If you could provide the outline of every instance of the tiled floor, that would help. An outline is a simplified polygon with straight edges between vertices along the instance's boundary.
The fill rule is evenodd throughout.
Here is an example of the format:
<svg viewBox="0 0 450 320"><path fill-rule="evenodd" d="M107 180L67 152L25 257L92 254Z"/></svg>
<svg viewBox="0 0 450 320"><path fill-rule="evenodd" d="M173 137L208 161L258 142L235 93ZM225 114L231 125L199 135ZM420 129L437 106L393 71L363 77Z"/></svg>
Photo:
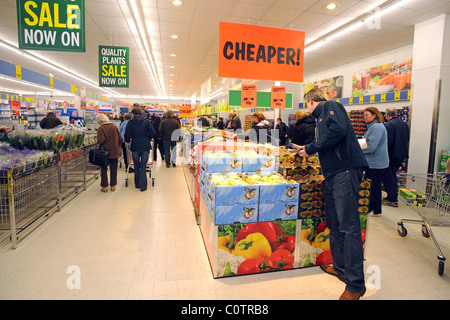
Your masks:
<svg viewBox="0 0 450 320"><path fill-rule="evenodd" d="M0 299L238 299L338 299L345 285L335 278L323 273L319 267L222 279L213 279L199 229L196 222L181 167L167 168L158 162L155 187L142 192L134 188L132 180L129 187L125 187L125 176L123 168L119 175L119 186L115 192L101 193L98 181L46 221L41 226L20 242L16 251L4 247L0 252ZM363 299L450 299L450 269L447 262L443 277L438 275L437 251L432 240L422 237L420 225L406 225L409 233L404 239L397 234L397 222L402 218L418 218L417 214L409 208L402 205L398 208L383 207L383 217L370 218L366 251L367 284L377 287L369 289ZM447 228L442 227L433 229L444 254L450 257L450 236Z"/></svg>

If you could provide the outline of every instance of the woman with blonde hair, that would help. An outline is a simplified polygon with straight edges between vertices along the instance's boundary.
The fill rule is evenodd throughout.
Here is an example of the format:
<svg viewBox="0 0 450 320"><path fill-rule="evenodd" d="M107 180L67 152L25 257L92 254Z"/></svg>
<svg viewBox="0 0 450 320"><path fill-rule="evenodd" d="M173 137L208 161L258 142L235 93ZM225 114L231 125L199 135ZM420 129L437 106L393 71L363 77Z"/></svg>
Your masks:
<svg viewBox="0 0 450 320"><path fill-rule="evenodd" d="M315 132L316 124L315 119L310 113L300 110L294 114L295 123L290 126L289 133L289 137L291 140L291 142L297 145L303 146L310 143L314 140L315 136Z"/></svg>
<svg viewBox="0 0 450 320"><path fill-rule="evenodd" d="M370 204L369 212L373 211L373 216L380 216L382 212L382 191L381 187L383 178L389 165L388 147L387 140L387 131L383 123L384 119L379 110L374 107L369 107L364 110L364 119L367 125L367 130L364 136L368 147L362 150L366 157L369 167L365 173L365 177L372 180Z"/></svg>
<svg viewBox="0 0 450 320"><path fill-rule="evenodd" d="M95 118L100 126L97 130L97 136L98 144L102 145L104 149L110 153L109 156L110 183L108 183L108 178L107 171L108 167L101 167L101 192L108 192L108 185L111 184L111 191L115 191L117 183L117 176L118 160L123 140L118 128L115 126L105 114L100 114Z"/></svg>

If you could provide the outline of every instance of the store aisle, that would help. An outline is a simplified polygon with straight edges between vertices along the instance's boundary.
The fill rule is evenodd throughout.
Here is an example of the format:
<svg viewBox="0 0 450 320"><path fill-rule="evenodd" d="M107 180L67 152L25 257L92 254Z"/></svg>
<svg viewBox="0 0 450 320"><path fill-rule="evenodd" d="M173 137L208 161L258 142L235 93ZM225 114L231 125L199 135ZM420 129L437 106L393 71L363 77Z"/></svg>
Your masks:
<svg viewBox="0 0 450 320"><path fill-rule="evenodd" d="M0 255L0 299L233 299L237 300L262 299L338 299L345 286L337 279L322 272L319 267L222 279L213 279L199 229L196 222L181 167L167 168L158 161L155 187L142 192L134 188L131 174L129 187L125 187L125 174L122 168L119 174L119 185L115 192L102 193L97 181L27 237L20 242L16 250L1 250ZM366 267L368 279L380 287L367 290L364 299L450 299L450 269L447 264L443 277L437 274L437 251L431 239L424 238L418 225L408 225L408 236L404 238L398 236L396 226L399 219L419 217L411 209L402 205L398 208L383 207L384 213L382 217L369 219L368 235L366 253ZM444 255L450 256L450 236L447 228L434 228L435 233ZM77 284L74 271L79 271L81 288L70 288Z"/></svg>

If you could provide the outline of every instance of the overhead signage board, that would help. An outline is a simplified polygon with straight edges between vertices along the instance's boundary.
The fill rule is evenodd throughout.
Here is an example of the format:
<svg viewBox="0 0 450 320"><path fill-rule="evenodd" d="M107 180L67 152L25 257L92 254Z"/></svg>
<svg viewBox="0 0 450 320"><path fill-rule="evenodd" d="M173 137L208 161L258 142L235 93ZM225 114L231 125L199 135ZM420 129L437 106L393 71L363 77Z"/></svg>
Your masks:
<svg viewBox="0 0 450 320"><path fill-rule="evenodd" d="M220 22L219 51L219 68L218 77L231 78L280 81L303 82L305 32L301 31L224 22Z"/></svg>
<svg viewBox="0 0 450 320"><path fill-rule="evenodd" d="M192 109L190 105L183 105L178 107L179 113L179 117L191 117L192 115Z"/></svg>
<svg viewBox="0 0 450 320"><path fill-rule="evenodd" d="M49 0L45 1L39 0L32 1L28 0L16 0L18 28L19 49L57 51L82 52L86 52L85 25L85 0Z"/></svg>
<svg viewBox="0 0 450 320"><path fill-rule="evenodd" d="M105 46L99 46L99 87L114 87L129 88L129 47Z"/></svg>

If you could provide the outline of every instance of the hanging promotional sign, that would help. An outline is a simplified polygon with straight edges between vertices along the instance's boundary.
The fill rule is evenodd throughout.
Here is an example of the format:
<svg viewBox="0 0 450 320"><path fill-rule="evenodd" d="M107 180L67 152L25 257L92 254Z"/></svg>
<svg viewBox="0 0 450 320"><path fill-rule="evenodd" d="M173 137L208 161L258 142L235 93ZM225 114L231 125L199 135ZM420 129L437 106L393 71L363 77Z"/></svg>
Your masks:
<svg viewBox="0 0 450 320"><path fill-rule="evenodd" d="M285 109L286 107L286 87L282 86L272 86L271 89L271 108L281 109Z"/></svg>
<svg viewBox="0 0 450 320"><path fill-rule="evenodd" d="M129 88L129 47L104 46L99 46L99 87L118 87Z"/></svg>
<svg viewBox="0 0 450 320"><path fill-rule="evenodd" d="M16 0L17 12L19 47L20 49L35 50L61 51L86 52L85 35L85 0L52 0L44 1Z"/></svg>
<svg viewBox="0 0 450 320"><path fill-rule="evenodd" d="M219 53L219 77L264 80L303 82L305 33L300 31L232 23L220 22Z"/></svg>
<svg viewBox="0 0 450 320"><path fill-rule="evenodd" d="M241 89L241 107L252 108L256 108L257 104L257 92L256 85L250 84L242 84Z"/></svg>
<svg viewBox="0 0 450 320"><path fill-rule="evenodd" d="M183 105L185 106L180 106L178 107L179 115L177 115L181 118L182 117L191 117L192 115L192 109L190 105Z"/></svg>

